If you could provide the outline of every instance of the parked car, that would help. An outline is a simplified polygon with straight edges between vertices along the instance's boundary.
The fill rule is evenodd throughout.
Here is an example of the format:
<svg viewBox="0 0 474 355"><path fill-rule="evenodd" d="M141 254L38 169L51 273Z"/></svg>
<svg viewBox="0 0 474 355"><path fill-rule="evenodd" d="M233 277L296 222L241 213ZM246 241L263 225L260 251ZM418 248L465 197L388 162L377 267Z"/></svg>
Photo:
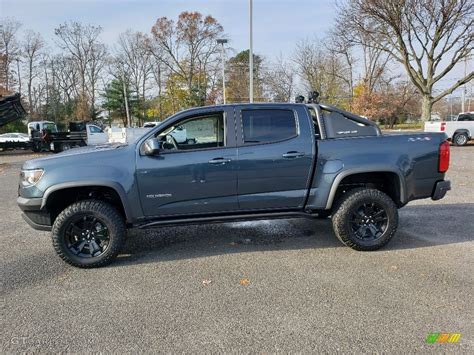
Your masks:
<svg viewBox="0 0 474 355"><path fill-rule="evenodd" d="M425 122L424 129L425 132L444 132L448 137L455 145L461 146L465 145L472 139L474 132L474 112L467 112L465 113L461 113L457 116L455 120L451 121L433 122Z"/></svg>
<svg viewBox="0 0 474 355"><path fill-rule="evenodd" d="M395 234L398 224L398 210L412 200L430 198L434 200L442 199L451 186L444 178L449 165L449 144L444 133L424 133L400 135L383 135L376 124L357 115L323 104L241 104L196 108L179 113L162 122L134 143L97 148L82 148L51 157L26 161L21 170L18 204L28 225L40 230L51 230L54 248L61 258L74 266L87 268L106 265L116 257L124 243L127 228L146 228L185 224L296 217L314 218L331 216L334 232L341 242L355 250L376 250L388 243ZM178 127L195 132L195 142L178 142L172 134Z"/></svg>
<svg viewBox="0 0 474 355"><path fill-rule="evenodd" d="M29 136L23 133L6 133L4 134L0 134L0 141L1 143L12 142L16 142L29 143Z"/></svg>

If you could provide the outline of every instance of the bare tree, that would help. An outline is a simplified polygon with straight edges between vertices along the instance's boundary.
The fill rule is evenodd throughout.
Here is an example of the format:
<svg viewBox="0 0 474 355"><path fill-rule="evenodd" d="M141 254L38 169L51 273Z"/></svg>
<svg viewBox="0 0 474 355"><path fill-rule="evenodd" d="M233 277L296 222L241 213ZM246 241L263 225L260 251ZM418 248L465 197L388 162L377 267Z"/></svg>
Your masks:
<svg viewBox="0 0 474 355"><path fill-rule="evenodd" d="M94 106L95 97L91 97L91 91L87 87L91 79L94 80L99 67L98 62L104 50L99 41L99 36L102 31L101 26L88 25L84 25L78 22L70 22L61 25L54 30L58 38L58 46L72 59L76 66L79 78L79 103L77 109L77 115L84 120L88 119Z"/></svg>
<svg viewBox="0 0 474 355"><path fill-rule="evenodd" d="M151 49L160 55L155 55L156 58L160 58L162 62L169 70L172 75L176 75L186 84L190 95L194 93L198 96L195 104L204 104L208 88L206 77L208 66L215 62L218 63L218 46L216 42L217 38L223 33L223 28L212 15L204 17L200 12L182 12L179 17L177 22L164 17L158 19L152 29L152 40L150 41Z"/></svg>
<svg viewBox="0 0 474 355"><path fill-rule="evenodd" d="M16 36L16 34L21 25L18 21L10 18L4 18L0 23L0 86L3 86L5 91L7 92L11 91L12 81L13 76L11 66L12 62L18 58L20 50Z"/></svg>
<svg viewBox="0 0 474 355"><path fill-rule="evenodd" d="M139 97L139 101L142 117L145 118L146 114L146 105L145 107L146 96L148 89L148 81L153 73L152 60L152 54L148 46L149 41L143 33L129 30L119 36L118 47L118 54L123 60L127 74L132 84L134 90Z"/></svg>
<svg viewBox="0 0 474 355"><path fill-rule="evenodd" d="M347 78L350 74L346 74L348 70L343 61L338 54L327 50L325 46L316 39L312 41L304 40L297 43L295 52L293 58L305 90L308 91L316 90L321 94L321 98L330 103L337 104L344 104L350 96L348 92Z"/></svg>
<svg viewBox="0 0 474 355"><path fill-rule="evenodd" d="M29 114L32 115L35 109L35 104L33 95L34 89L34 82L42 72L40 66L41 60L43 55L42 51L45 46L45 42L40 34L30 30L26 31L22 45L22 55L24 60L26 75L26 80Z"/></svg>
<svg viewBox="0 0 474 355"><path fill-rule="evenodd" d="M280 102L289 102L293 96L294 92L295 80L295 70L289 62L285 61L281 54L272 65L270 69L265 73L265 83L269 92L269 96L271 97L273 101Z"/></svg>
<svg viewBox="0 0 474 355"><path fill-rule="evenodd" d="M96 101L98 86L100 78L101 73L106 63L107 54L107 50L105 45L101 43L95 43L91 49L89 62L87 66L86 76L87 78L88 84L87 88L88 96L90 99L90 111L94 119L96 114Z"/></svg>
<svg viewBox="0 0 474 355"><path fill-rule="evenodd" d="M473 27L474 9L474 2L470 0L401 0L397 1L375 0L348 0L339 7L340 20L351 31L356 31L371 39L371 45L390 54L394 59L403 65L410 79L422 96L422 118L427 121L430 117L433 104L474 78L474 70L459 79L455 83L436 94L434 87L441 80L461 61L469 56L473 49L474 37Z"/></svg>
<svg viewBox="0 0 474 355"><path fill-rule="evenodd" d="M338 32L340 26L336 26L336 30L332 30L328 38L327 47L329 51L331 51L339 56L345 64L345 70L341 71L339 77L346 83L350 101L351 103L353 97L355 68L357 61L357 59L353 52L354 52L353 44Z"/></svg>

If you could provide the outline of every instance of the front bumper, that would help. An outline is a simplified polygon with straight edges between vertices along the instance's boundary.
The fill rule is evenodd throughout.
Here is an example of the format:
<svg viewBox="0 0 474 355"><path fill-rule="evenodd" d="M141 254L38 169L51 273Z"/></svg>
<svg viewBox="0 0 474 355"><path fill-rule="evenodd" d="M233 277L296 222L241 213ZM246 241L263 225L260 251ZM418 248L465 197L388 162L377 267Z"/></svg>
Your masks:
<svg viewBox="0 0 474 355"><path fill-rule="evenodd" d="M41 210L42 202L42 198L26 198L19 196L17 199L17 203L19 207L22 211L22 218L33 228L37 230L47 231L51 231L51 223L50 214L43 210Z"/></svg>
<svg viewBox="0 0 474 355"><path fill-rule="evenodd" d="M447 191L451 190L451 185L450 181L443 181L445 180L436 182L435 187L431 196L432 200L437 200L441 199L446 195Z"/></svg>

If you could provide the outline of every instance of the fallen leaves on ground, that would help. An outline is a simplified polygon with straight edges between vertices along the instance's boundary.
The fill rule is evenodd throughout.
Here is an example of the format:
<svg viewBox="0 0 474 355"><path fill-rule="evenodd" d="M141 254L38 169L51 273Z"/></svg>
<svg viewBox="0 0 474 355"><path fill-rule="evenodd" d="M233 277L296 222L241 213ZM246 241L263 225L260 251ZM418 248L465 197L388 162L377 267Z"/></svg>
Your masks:
<svg viewBox="0 0 474 355"><path fill-rule="evenodd" d="M244 278L240 280L240 285L244 286L248 286L250 284L250 280L248 278Z"/></svg>

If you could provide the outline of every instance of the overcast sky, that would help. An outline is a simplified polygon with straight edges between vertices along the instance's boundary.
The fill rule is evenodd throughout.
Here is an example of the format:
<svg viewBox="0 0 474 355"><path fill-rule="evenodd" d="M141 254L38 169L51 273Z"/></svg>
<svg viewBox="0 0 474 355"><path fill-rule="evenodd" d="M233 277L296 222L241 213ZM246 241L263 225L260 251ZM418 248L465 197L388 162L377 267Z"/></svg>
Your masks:
<svg viewBox="0 0 474 355"><path fill-rule="evenodd" d="M214 16L224 27L226 33L231 41L230 46L239 51L248 47L249 28L248 7L248 0L197 0L191 1L173 0L61 0L0 0L2 17L14 17L23 24L23 29L29 28L42 33L50 42L54 37L54 28L66 21L72 20L99 25L103 27L102 39L108 44L113 44L120 33L128 29L133 29L148 33L158 17L166 16L175 20L181 11L196 11ZM317 5L309 6L317 1L273 0L254 0L254 51L269 58L281 54L288 54L293 50L295 42L301 38L313 36L317 33L324 34L332 24L334 15L334 1L318 0Z"/></svg>
<svg viewBox="0 0 474 355"><path fill-rule="evenodd" d="M72 20L103 26L102 40L109 45L113 45L119 34L129 29L137 30L148 33L158 17L165 16L175 20L182 11L199 11L205 15L209 14L213 16L223 25L225 32L230 40L229 46L238 51L248 48L249 35L248 0L131 0L0 0L0 17L14 17L23 24L22 29L30 29L40 32L51 44L54 40L54 30L59 24ZM296 42L304 38L323 37L334 23L335 0L254 0L254 52L262 55L270 60L281 54L287 57L291 56ZM461 64L439 85L444 87L449 85L465 71Z"/></svg>

